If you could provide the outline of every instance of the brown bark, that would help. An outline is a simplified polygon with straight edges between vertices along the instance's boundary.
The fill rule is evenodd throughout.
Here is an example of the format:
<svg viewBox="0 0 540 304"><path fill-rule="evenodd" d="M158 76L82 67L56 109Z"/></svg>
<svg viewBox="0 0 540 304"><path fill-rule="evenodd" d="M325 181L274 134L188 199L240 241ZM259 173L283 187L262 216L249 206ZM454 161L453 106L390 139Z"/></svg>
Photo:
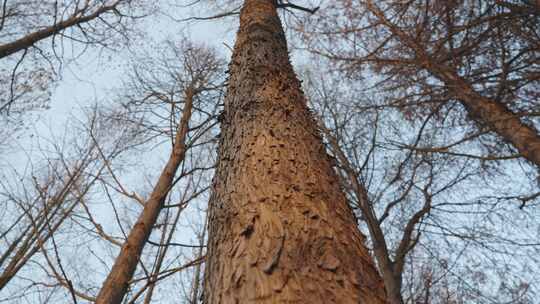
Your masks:
<svg viewBox="0 0 540 304"><path fill-rule="evenodd" d="M532 163L540 167L540 135L534 127L526 124L514 113L505 105L495 100L483 96L475 91L469 84L454 73L446 71L439 72L435 69L431 71L440 77L453 92L467 111L471 118L477 122L480 126L485 126L500 136L508 143L512 145L518 150L521 155Z"/></svg>
<svg viewBox="0 0 540 304"><path fill-rule="evenodd" d="M208 255L205 276L204 300L206 304L226 303L386 303L383 283L364 244L364 237L358 230L356 221L342 191L317 129L289 60L285 36L277 13L275 0L245 0L240 17L240 27L230 68L231 74L225 105L219 151L219 159L210 206Z"/></svg>
<svg viewBox="0 0 540 304"><path fill-rule="evenodd" d="M141 254L161 210L165 200L172 186L177 170L184 159L186 149L185 142L186 135L188 131L188 124L191 117L193 98L194 94L193 90L188 89L186 93L186 101L181 120L178 126L175 141L171 155L140 215L137 221L131 230L117 258L96 299L96 304L117 304L122 302L139 260Z"/></svg>
<svg viewBox="0 0 540 304"><path fill-rule="evenodd" d="M70 17L44 29L30 33L21 38L7 44L0 45L0 59L22 50L29 48L39 41L52 36L70 27L83 24L100 17L102 15L107 12L115 10L121 0L109 5L101 7L94 12L88 15L78 15L82 12L79 10Z"/></svg>

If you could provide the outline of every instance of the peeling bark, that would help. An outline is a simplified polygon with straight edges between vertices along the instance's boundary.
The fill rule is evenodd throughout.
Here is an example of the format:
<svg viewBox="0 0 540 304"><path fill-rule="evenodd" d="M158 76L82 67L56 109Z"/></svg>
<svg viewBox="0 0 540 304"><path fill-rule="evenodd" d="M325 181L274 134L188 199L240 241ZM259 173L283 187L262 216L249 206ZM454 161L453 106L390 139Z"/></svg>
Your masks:
<svg viewBox="0 0 540 304"><path fill-rule="evenodd" d="M364 244L364 237L358 229L356 221L342 191L317 129L289 60L285 36L277 13L275 0L245 0L240 17L240 26L230 68L231 74L222 122L218 163L210 205L208 254L205 275L204 302L208 304L232 303L386 303L383 283Z"/></svg>

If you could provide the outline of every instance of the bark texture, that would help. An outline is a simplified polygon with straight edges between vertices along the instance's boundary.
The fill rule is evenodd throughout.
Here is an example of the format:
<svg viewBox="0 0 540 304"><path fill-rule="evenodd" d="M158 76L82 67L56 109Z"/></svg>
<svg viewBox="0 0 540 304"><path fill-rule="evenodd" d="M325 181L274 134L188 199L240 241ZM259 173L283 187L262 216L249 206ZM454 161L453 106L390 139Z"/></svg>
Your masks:
<svg viewBox="0 0 540 304"><path fill-rule="evenodd" d="M240 27L230 68L231 74L222 122L218 164L210 206L209 239L205 279L204 302L208 304L233 303L386 303L383 283L364 244L364 236L358 231L356 221L342 191L317 129L289 60L285 36L277 13L275 0L245 0L240 17Z"/></svg>
<svg viewBox="0 0 540 304"><path fill-rule="evenodd" d="M185 140L189 128L188 124L191 117L194 92L189 88L186 93L186 101L181 120L178 126L175 141L171 155L156 184L149 198L145 203L143 210L129 234L117 258L96 299L96 304L118 304L122 302L140 258L140 256L163 206L165 200L173 184L174 178L177 171L184 158L186 149Z"/></svg>

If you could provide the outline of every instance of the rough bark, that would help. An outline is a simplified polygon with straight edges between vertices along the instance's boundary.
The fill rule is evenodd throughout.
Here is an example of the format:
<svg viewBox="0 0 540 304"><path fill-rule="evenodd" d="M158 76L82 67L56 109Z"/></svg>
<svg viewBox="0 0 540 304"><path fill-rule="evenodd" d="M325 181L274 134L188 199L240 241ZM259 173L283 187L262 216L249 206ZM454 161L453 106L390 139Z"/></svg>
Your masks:
<svg viewBox="0 0 540 304"><path fill-rule="evenodd" d="M208 251L205 275L204 302L208 304L225 303L386 303L383 283L364 244L364 237L358 230L356 221L342 191L317 129L289 60L285 36L277 13L275 0L245 0L240 17L240 26L230 68L231 75L223 115L218 164L210 206Z"/></svg>
<svg viewBox="0 0 540 304"><path fill-rule="evenodd" d="M186 135L188 131L188 124L191 117L193 98L194 94L193 90L188 89L186 93L186 101L181 120L178 126L175 141L171 155L158 180L138 219L129 234L119 254L96 299L96 304L118 304L122 302L139 260L144 247L151 233L153 227L163 206L165 200L172 186L176 172L184 159L186 149L185 142Z"/></svg>

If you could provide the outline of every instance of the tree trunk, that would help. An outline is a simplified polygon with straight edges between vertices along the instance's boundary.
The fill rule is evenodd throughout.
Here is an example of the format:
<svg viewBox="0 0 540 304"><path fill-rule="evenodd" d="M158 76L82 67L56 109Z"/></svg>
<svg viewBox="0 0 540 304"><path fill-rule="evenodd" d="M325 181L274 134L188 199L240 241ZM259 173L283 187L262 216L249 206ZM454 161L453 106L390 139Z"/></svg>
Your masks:
<svg viewBox="0 0 540 304"><path fill-rule="evenodd" d="M341 177L347 181L342 180L342 184L349 185L358 199L358 204L368 229L372 241L374 257L377 261L384 284L386 292L387 300L388 304L403 304L401 290L403 265L405 256L405 252L396 256L395 261L392 261L388 247L381 225L381 223L377 217L369 198L367 189L359 179L356 172L339 145L338 141L326 127L323 121L319 119L319 125L327 139L331 150L339 162L341 168L345 171L346 175ZM409 240L404 242L407 248L411 245L410 237Z"/></svg>
<svg viewBox="0 0 540 304"><path fill-rule="evenodd" d="M504 104L495 100L482 96L473 89L471 85L454 73L442 68L439 72L436 68L433 72L442 79L458 98L467 111L471 118L477 122L480 126L486 126L491 130L499 135L508 143L514 146L522 156L540 168L540 135L537 130L533 126L525 124L515 113Z"/></svg>
<svg viewBox="0 0 540 304"><path fill-rule="evenodd" d="M199 265L195 266L193 278L191 291L190 293L189 304L197 304L200 302L199 298L202 283L201 280L202 268L202 264L197 264ZM199 243L200 247L197 252L196 259L203 259L205 254L204 247L206 239L207 228L208 214L205 219L202 231L200 236Z"/></svg>
<svg viewBox="0 0 540 304"><path fill-rule="evenodd" d="M480 126L486 126L501 137L509 144L514 146L522 156L540 168L540 135L537 129L533 126L525 123L509 108L504 104L496 100L486 97L475 91L474 87L464 79L452 68L441 63L433 56L426 51L426 47L418 43L415 38L408 35L396 25L391 22L385 15L383 11L375 5L373 1L369 0L366 3L369 10L395 35L399 38L401 42L414 51L420 67L425 69L440 80L445 83L446 87L453 93L464 107L472 119Z"/></svg>
<svg viewBox="0 0 540 304"><path fill-rule="evenodd" d="M142 211L137 221L131 230L117 258L96 299L96 304L118 304L122 302L139 260L144 247L151 233L153 227L163 206L165 199L171 188L178 168L184 159L186 149L185 142L186 135L188 131L188 124L191 116L194 93L192 89L188 89L186 93L186 100L181 120L178 126L175 141L171 155Z"/></svg>
<svg viewBox="0 0 540 304"><path fill-rule="evenodd" d="M277 13L275 0L245 0L240 17L240 27L230 68L231 75L222 123L218 164L210 206L208 254L205 275L204 302L208 304L233 303L386 303L383 283L364 244L364 237L358 230L356 221L342 191L317 129L289 60L285 36Z"/></svg>

